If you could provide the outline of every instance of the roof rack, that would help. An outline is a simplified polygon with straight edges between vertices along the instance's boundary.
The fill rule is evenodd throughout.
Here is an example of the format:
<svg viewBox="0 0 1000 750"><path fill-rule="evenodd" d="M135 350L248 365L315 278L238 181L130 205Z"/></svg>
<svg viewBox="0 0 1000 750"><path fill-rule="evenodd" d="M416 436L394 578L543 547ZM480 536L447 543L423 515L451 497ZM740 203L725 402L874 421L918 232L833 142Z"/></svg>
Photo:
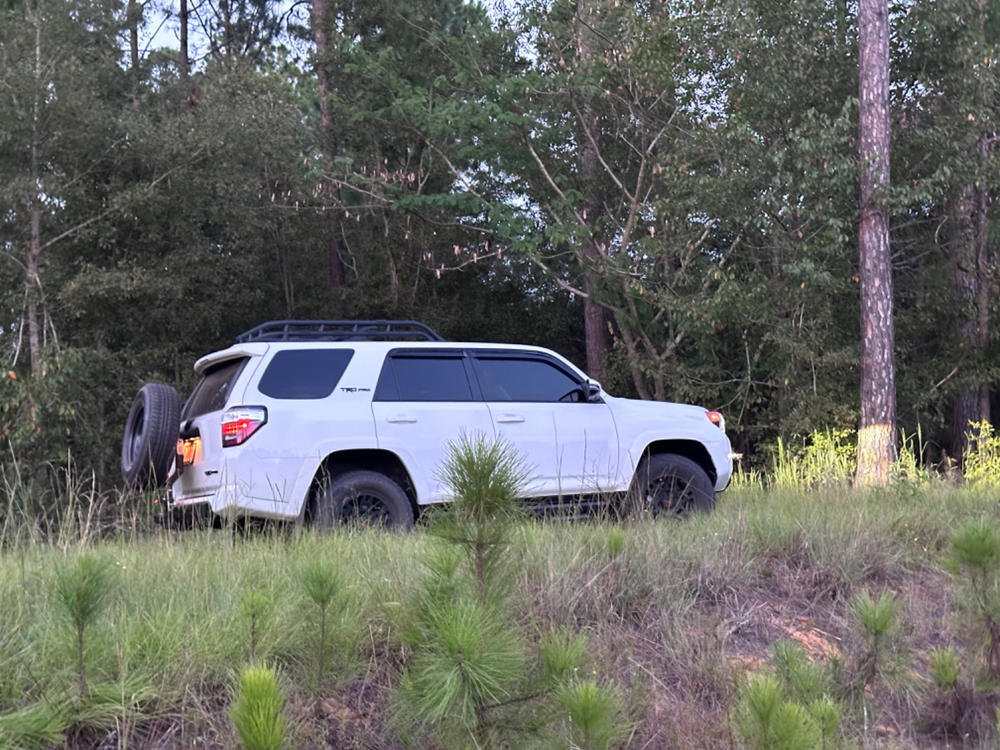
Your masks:
<svg viewBox="0 0 1000 750"><path fill-rule="evenodd" d="M444 341L443 337L424 323L411 320L277 320L263 323L238 335L235 341L242 343L258 341Z"/></svg>

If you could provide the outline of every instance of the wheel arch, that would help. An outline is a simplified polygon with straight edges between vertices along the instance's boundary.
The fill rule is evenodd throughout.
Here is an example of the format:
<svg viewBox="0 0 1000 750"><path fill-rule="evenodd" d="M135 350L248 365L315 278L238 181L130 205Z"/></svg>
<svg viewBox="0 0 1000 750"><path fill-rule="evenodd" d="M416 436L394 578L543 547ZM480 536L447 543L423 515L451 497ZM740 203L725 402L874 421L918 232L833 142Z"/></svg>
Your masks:
<svg viewBox="0 0 1000 750"><path fill-rule="evenodd" d="M308 522L311 516L323 482L346 472L357 470L366 470L380 473L390 478L402 488L411 505L415 519L419 514L420 507L417 502L416 493L411 476L399 456L392 452L382 449L352 449L332 452L322 460L314 475L304 507L304 520Z"/></svg>
<svg viewBox="0 0 1000 750"><path fill-rule="evenodd" d="M707 474L713 486L717 482L718 475L715 465L705 445L697 440L684 439L654 440L642 451L642 460L650 456L662 454L674 454L686 457L698 464Z"/></svg>

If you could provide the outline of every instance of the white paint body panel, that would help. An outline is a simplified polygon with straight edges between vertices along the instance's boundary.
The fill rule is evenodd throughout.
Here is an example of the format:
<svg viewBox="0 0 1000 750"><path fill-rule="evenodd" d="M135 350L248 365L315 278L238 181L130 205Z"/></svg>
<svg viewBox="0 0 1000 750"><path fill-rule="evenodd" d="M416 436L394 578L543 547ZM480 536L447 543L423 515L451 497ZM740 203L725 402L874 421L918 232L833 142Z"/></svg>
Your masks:
<svg viewBox="0 0 1000 750"><path fill-rule="evenodd" d="M464 433L503 436L519 450L533 473L529 496L555 496L626 491L646 448L657 441L684 440L701 444L708 453L715 468L715 488L720 491L728 485L732 471L729 439L708 420L702 407L618 398L602 393L603 403L525 403L372 401L385 356L394 349L499 350L540 354L556 359L583 381L586 375L561 356L539 347L441 342L306 342L243 343L198 359L197 372L233 357L250 357L230 393L225 406L265 406L268 421L242 445L221 448L222 410L191 419L203 439L201 454L172 484L173 505L208 504L214 513L230 518L246 515L282 519L300 519L323 459L337 452L362 449L388 451L400 459L411 480L415 503L423 505L450 499L437 477L449 443ZM291 348L351 348L355 353L332 393L323 399L275 399L261 393L256 387L274 353Z"/></svg>

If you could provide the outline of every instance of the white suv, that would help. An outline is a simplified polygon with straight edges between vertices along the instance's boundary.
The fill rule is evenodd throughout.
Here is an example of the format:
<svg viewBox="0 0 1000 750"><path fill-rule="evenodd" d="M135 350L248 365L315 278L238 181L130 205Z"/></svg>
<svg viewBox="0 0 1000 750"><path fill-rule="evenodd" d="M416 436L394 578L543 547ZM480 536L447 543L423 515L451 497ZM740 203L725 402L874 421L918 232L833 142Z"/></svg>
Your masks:
<svg viewBox="0 0 1000 750"><path fill-rule="evenodd" d="M447 342L425 325L412 321L273 321L241 334L233 346L200 358L194 368L202 376L182 410L173 387L147 383L137 395L126 424L122 452L122 474L129 483L166 482L172 489L171 508L199 508L229 519L246 516L309 521L327 526L353 516L408 529L421 507L451 499L437 474L451 442L463 434L503 438L519 452L532 472L526 496L539 506L564 500L637 498L648 511L677 513L714 507L715 493L727 487L732 471L730 448L721 414L696 406L615 398L559 354L534 346Z"/></svg>

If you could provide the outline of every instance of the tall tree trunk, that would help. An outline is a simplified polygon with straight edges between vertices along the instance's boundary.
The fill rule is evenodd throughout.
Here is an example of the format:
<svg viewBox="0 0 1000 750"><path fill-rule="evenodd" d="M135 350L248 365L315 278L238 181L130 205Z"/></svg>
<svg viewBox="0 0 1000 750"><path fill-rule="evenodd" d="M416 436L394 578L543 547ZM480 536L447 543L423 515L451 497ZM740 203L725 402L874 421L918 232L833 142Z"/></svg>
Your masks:
<svg viewBox="0 0 1000 750"><path fill-rule="evenodd" d="M332 118L329 108L329 83L325 67L327 56L326 17L326 0L313 0L311 11L313 38L316 50L316 70L319 100L321 139L323 149L331 163L336 155ZM329 216L327 253L328 257L328 276L331 294L335 306L339 304L340 293L344 283L344 266L340 247L341 221L340 211L336 204L336 193L331 186L324 191L327 198Z"/></svg>
<svg viewBox="0 0 1000 750"><path fill-rule="evenodd" d="M976 144L974 158L977 163L977 181L963 190L953 213L958 228L950 250L950 255L955 268L956 297L959 308L957 331L959 345L963 350L962 360L970 363L972 372L962 373L952 410L953 452L963 464L971 423L987 422L990 418L990 390L981 371L989 335L989 303L993 293L989 239L989 196L984 173L989 161L992 141L990 136L983 134ZM979 0L976 57L987 47L986 23L987 15L987 0ZM989 102L980 90L979 103L985 111Z"/></svg>
<svg viewBox="0 0 1000 750"><path fill-rule="evenodd" d="M859 0L859 138L860 182L859 269L861 293L861 407L856 481L861 484L887 484L896 455L893 298L893 284L889 243L888 212L883 202L889 183L890 130L888 85L889 73L888 16L887 0Z"/></svg>
<svg viewBox="0 0 1000 750"><path fill-rule="evenodd" d="M596 267L602 255L595 241L597 222L600 205L596 195L597 154L596 149L590 138L582 134L579 167L580 171L581 189L585 191L580 212L589 229L588 236L584 238L580 252L583 258L584 275L583 286L587 296L584 302L584 324L588 375L598 380L604 379L609 346L609 336L605 309L597 301L600 284L600 273ZM577 0L577 13L576 36L578 59L584 68L591 64L592 53L590 48L593 18L591 3L595 0ZM589 103L582 107L583 130L589 132L596 140L598 133L598 122Z"/></svg>
<svg viewBox="0 0 1000 750"><path fill-rule="evenodd" d="M143 8L134 0L128 0L127 11L127 23L129 31L130 73L132 81L132 90L131 94L133 105L138 109L140 85L141 80L139 66L138 30Z"/></svg>
<svg viewBox="0 0 1000 750"><path fill-rule="evenodd" d="M41 31L43 20L36 6L34 17L35 35L34 85L30 153L30 160L29 231L29 244L25 267L25 288L29 351L29 363L32 373L38 372L41 362L41 323L40 319L41 289L39 270L41 252L41 182L39 152L42 90L42 56Z"/></svg>
<svg viewBox="0 0 1000 750"><path fill-rule="evenodd" d="M955 289L959 312L957 331L959 345L963 351L962 360L969 363L969 372L961 376L952 410L953 454L961 460L965 452L970 424L990 420L990 391L978 370L986 348L989 323L989 266L987 232L987 198L985 185L981 184L965 188L957 202L954 214L958 229L950 250L950 255L955 268Z"/></svg>
<svg viewBox="0 0 1000 750"><path fill-rule="evenodd" d="M183 90L186 98L188 91L189 61L188 36L188 5L187 0L180 0L179 22L180 26L179 35L180 33L178 60L179 72Z"/></svg>

